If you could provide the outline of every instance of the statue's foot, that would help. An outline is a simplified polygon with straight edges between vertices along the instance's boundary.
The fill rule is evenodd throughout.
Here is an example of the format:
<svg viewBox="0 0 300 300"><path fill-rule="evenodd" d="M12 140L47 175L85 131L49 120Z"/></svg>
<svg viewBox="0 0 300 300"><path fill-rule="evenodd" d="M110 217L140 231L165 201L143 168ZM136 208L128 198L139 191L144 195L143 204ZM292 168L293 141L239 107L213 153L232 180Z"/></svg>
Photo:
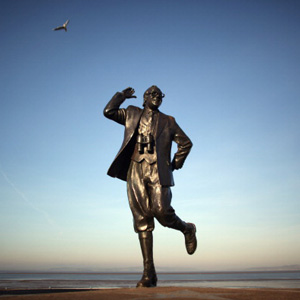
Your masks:
<svg viewBox="0 0 300 300"><path fill-rule="evenodd" d="M195 251L197 247L196 230L196 226L192 223L187 223L187 227L185 231L184 232L186 249L188 254L192 255Z"/></svg>
<svg viewBox="0 0 300 300"><path fill-rule="evenodd" d="M141 279L137 284L136 286L137 288L144 287L148 287L146 288L152 287L156 287L157 282L157 278L156 273L155 271L145 271Z"/></svg>

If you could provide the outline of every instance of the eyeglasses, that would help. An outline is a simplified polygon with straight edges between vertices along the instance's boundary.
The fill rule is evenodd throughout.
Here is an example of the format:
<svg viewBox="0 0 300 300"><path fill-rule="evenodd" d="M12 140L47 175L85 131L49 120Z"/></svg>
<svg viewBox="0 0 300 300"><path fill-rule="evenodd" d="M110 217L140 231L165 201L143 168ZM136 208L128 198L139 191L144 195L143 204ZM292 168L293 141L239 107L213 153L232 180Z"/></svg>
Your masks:
<svg viewBox="0 0 300 300"><path fill-rule="evenodd" d="M160 93L153 91L154 92L148 92L145 94L150 95L152 96L150 97L154 97L152 98L159 96L162 98L166 97L165 96L165 94L161 93Z"/></svg>

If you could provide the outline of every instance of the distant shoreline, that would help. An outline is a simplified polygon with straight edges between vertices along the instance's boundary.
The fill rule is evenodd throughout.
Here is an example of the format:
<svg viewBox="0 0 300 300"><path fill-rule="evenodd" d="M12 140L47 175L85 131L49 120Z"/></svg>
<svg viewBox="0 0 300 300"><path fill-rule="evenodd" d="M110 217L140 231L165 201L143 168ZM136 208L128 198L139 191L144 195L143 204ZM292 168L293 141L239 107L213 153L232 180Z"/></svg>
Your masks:
<svg viewBox="0 0 300 300"><path fill-rule="evenodd" d="M158 274L167 274L165 275L172 274L178 275L185 274L192 274L190 275L197 274L242 274L263 273L295 273L300 272L300 269L296 270L275 270L269 271L271 270L262 271L264 270L256 271L203 271L183 272L167 272L163 271L161 272L157 271ZM140 274L142 273L137 271L131 272L80 272L76 272L54 271L19 271L21 272L15 271L0 271L0 274L70 274L87 275L91 274L98 275L113 275L117 274L124 275L136 274Z"/></svg>
<svg viewBox="0 0 300 300"><path fill-rule="evenodd" d="M89 272L72 273L68 272L23 272L21 273L13 272L0 273L0 289L10 290L19 289L17 290L57 289L61 291L63 289L72 290L85 289L87 290L107 288L126 288L135 287L137 282L141 276L141 272ZM157 272L159 280L158 287L202 287L220 288L300 288L300 271L291 270L287 271L262 271L256 272L252 271L242 272L243 271L227 272L223 271L215 272Z"/></svg>

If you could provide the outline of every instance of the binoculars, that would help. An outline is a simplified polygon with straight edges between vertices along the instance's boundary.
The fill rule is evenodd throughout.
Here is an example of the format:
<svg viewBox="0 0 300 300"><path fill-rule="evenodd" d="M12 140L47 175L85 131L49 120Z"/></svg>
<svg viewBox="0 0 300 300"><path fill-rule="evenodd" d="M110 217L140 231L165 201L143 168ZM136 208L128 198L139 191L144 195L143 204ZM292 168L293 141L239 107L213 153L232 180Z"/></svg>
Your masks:
<svg viewBox="0 0 300 300"><path fill-rule="evenodd" d="M137 145L139 153L141 153L141 155L144 151L144 147L147 147L148 154L149 153L153 152L153 145L154 139L152 135L150 134L146 136L142 135L143 134L138 134L137 137Z"/></svg>

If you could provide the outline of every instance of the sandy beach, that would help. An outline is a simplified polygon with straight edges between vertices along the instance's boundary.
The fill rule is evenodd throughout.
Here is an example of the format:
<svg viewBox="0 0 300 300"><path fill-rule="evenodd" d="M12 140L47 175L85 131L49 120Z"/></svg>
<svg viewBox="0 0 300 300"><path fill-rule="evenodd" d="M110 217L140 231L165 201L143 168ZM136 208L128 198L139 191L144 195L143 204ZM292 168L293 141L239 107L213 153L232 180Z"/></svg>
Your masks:
<svg viewBox="0 0 300 300"><path fill-rule="evenodd" d="M247 300L251 299L260 300L296 300L300 299L300 289L230 289L208 288L169 287L159 287L155 288L139 288L105 289L97 290L75 291L44 290L39 293L28 290L19 295L13 295L12 293L5 295L3 289L0 294L0 299L16 299L20 300L24 299L39 300L67 300L71 299L98 300L133 300L150 299L197 300L201 299L206 300Z"/></svg>

